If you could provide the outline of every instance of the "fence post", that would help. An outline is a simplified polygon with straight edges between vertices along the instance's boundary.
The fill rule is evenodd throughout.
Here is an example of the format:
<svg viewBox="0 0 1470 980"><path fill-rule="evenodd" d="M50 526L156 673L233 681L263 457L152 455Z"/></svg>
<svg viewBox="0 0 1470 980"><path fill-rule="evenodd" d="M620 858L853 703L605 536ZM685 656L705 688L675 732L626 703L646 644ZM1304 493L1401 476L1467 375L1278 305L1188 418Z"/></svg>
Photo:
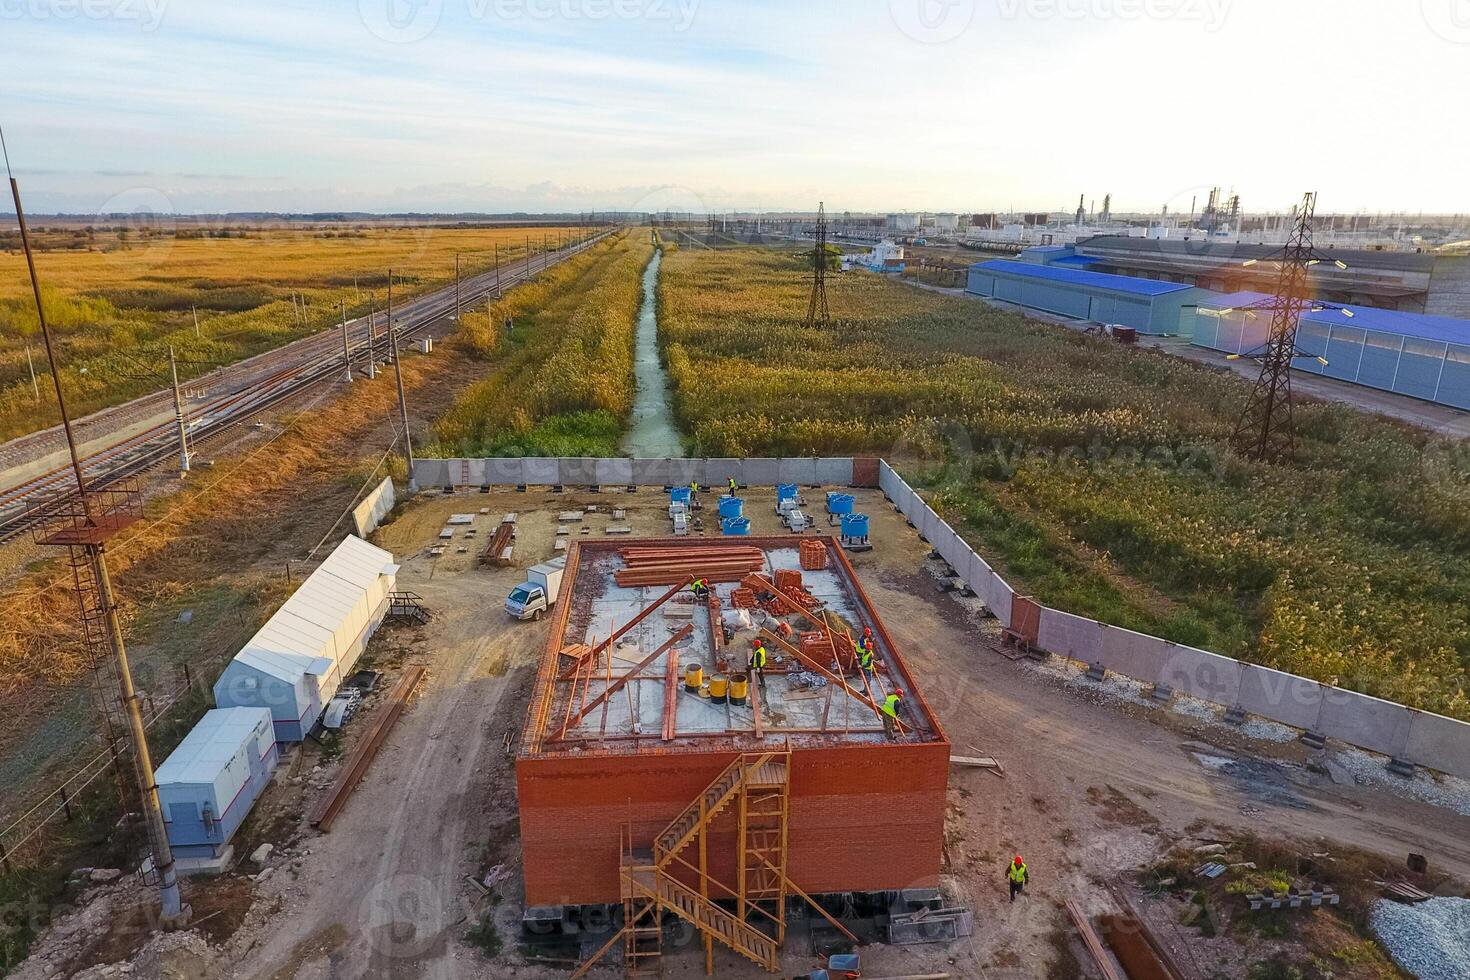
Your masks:
<svg viewBox="0 0 1470 980"><path fill-rule="evenodd" d="M67 794L65 785L62 785L59 790L59 793L63 807L63 809L67 822L71 822L73 818L69 799Z"/></svg>

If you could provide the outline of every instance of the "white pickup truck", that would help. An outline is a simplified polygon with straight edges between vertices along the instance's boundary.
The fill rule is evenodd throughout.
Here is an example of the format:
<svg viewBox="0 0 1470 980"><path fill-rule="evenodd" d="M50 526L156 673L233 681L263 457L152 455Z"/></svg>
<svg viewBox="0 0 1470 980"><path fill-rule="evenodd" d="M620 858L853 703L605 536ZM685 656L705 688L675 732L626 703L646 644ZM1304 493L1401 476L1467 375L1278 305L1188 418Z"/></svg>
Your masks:
<svg viewBox="0 0 1470 980"><path fill-rule="evenodd" d="M508 614L519 620L540 620L546 610L552 607L557 600L565 569L565 556L533 567L528 572L527 580L514 588L506 600L505 607Z"/></svg>

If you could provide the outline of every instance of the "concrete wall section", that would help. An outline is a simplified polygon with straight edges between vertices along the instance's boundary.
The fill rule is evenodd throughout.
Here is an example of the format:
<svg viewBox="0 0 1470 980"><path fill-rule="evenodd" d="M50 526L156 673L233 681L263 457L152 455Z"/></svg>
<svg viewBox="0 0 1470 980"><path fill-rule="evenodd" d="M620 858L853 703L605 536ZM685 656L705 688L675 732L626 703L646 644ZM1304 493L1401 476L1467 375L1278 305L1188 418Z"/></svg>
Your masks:
<svg viewBox="0 0 1470 980"><path fill-rule="evenodd" d="M440 487L449 486L451 467L449 461L438 459L415 459L412 472L414 482L420 487Z"/></svg>
<svg viewBox="0 0 1470 980"><path fill-rule="evenodd" d="M1149 637L1157 645L1162 666L1156 681L1174 689L1178 692L1227 706L1235 705L1239 696L1241 665L1238 661L1194 648L1174 645Z"/></svg>
<svg viewBox="0 0 1470 980"><path fill-rule="evenodd" d="M805 487L818 486L816 460L803 458L785 458L778 460L777 471L778 483L792 483Z"/></svg>
<svg viewBox="0 0 1470 980"><path fill-rule="evenodd" d="M819 485L834 487L847 487L852 484L853 476L853 463L851 457L845 458L820 458L815 461L816 475L816 481Z"/></svg>
<svg viewBox="0 0 1470 980"><path fill-rule="evenodd" d="M742 467L742 474L743 482L752 486L774 486L778 484L778 461L770 458L744 459Z"/></svg>
<svg viewBox="0 0 1470 980"><path fill-rule="evenodd" d="M1156 682L1163 668L1177 647L1173 644L1148 635L1109 625L1101 625L1101 659L1108 670L1145 682Z"/></svg>
<svg viewBox="0 0 1470 980"><path fill-rule="evenodd" d="M1407 744L1402 757L1418 764L1426 765L1460 777L1470 778L1470 725L1450 718L1427 712L1413 712Z"/></svg>
<svg viewBox="0 0 1470 980"><path fill-rule="evenodd" d="M387 477L352 510L357 536L364 539L378 526L384 516L391 511L396 502L394 486L391 477Z"/></svg>
<svg viewBox="0 0 1470 980"><path fill-rule="evenodd" d="M572 486L590 486L598 484L597 473L597 460L593 458L562 458L558 460L560 483Z"/></svg>
<svg viewBox="0 0 1470 980"><path fill-rule="evenodd" d="M559 460L554 458L528 458L523 459L524 467L524 477L522 482L529 486L552 486L561 483Z"/></svg>
<svg viewBox="0 0 1470 980"><path fill-rule="evenodd" d="M700 459L675 458L668 460L667 473L671 486L685 486L697 481L704 485L706 481L706 468L705 461Z"/></svg>
<svg viewBox="0 0 1470 980"><path fill-rule="evenodd" d="M1038 646L1047 652L1091 664L1100 658L1102 650L1102 627L1096 621L1064 613L1048 608L1042 608L1038 633Z"/></svg>
<svg viewBox="0 0 1470 980"><path fill-rule="evenodd" d="M668 459L636 458L632 461L633 484L640 486L667 486L672 485L669 480L670 468Z"/></svg>
<svg viewBox="0 0 1470 980"><path fill-rule="evenodd" d="M758 485L751 480L745 472L744 461L734 458L710 458L703 461L704 465L699 479L702 486L708 486L722 493L728 490L728 481L733 476L741 486Z"/></svg>
<svg viewBox="0 0 1470 980"><path fill-rule="evenodd" d="M1314 730L1320 715L1324 694L1323 686L1312 680L1252 664L1243 664L1238 701L1239 705L1248 712L1305 730Z"/></svg>
<svg viewBox="0 0 1470 980"><path fill-rule="evenodd" d="M1413 713L1403 705L1336 688L1326 688L1316 731L1329 737L1396 758L1402 758L1408 746L1410 725ZM1433 764L1438 769L1446 760L1436 760Z"/></svg>
<svg viewBox="0 0 1470 980"><path fill-rule="evenodd" d="M606 458L596 460L595 471L596 483L601 486L626 486L633 485L633 461L625 458Z"/></svg>
<svg viewBox="0 0 1470 980"><path fill-rule="evenodd" d="M517 458L502 459L498 458L493 458L486 461L486 482L493 485L516 486L524 484L524 460Z"/></svg>

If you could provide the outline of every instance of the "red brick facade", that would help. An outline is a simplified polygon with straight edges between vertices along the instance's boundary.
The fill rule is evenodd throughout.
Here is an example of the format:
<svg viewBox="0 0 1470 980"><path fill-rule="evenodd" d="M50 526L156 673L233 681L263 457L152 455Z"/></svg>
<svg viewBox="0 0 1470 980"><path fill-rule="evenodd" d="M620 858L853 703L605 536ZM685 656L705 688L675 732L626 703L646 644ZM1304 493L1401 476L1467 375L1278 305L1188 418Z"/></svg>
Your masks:
<svg viewBox="0 0 1470 980"><path fill-rule="evenodd" d="M794 883L809 894L844 891L873 891L937 885L940 870L949 760L949 744L941 741L924 744L848 744L831 747L793 748L788 871ZM631 821L638 842L648 843L735 758L733 751L668 751L630 755L539 756L519 759L517 773L527 906L618 902L619 828ZM711 874L734 886L735 822L732 809L718 817L711 839Z"/></svg>

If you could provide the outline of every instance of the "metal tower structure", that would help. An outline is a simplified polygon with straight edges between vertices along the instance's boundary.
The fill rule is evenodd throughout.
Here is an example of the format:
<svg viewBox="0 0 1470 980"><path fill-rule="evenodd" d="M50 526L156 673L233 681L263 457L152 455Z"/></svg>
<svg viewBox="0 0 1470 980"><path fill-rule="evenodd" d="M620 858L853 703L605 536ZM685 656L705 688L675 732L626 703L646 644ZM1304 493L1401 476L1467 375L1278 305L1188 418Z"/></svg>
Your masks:
<svg viewBox="0 0 1470 980"><path fill-rule="evenodd" d="M813 285L806 320L806 327L827 326L830 321L830 315L826 290L828 228L825 212L824 202L820 202L814 239L813 256Z"/></svg>
<svg viewBox="0 0 1470 980"><path fill-rule="evenodd" d="M1313 220L1317 193L1307 192L1296 210L1294 227L1286 244L1273 260L1278 263L1278 273L1272 298L1240 308L1247 316L1269 311L1272 321L1265 343L1258 355L1263 367L1233 432L1232 445L1242 455L1265 462L1290 457L1295 449L1292 390L1290 367L1296 356L1316 356L1297 348L1296 339L1302 313L1307 310L1337 309L1350 319L1353 315L1350 309L1310 299L1309 275L1311 267L1325 260L1313 246ZM1340 268L1347 268L1341 261L1333 261ZM1247 267L1261 260L1247 260Z"/></svg>
<svg viewBox="0 0 1470 980"><path fill-rule="evenodd" d="M63 492L27 505L38 517L36 539L44 545L67 548L79 607L81 632L101 704L104 732L114 753L118 732L125 730L132 744L138 801L147 833L160 892L162 925L168 929L186 924L191 910L181 900L176 869L161 810L140 699L134 684L106 558L106 544L117 534L142 518L141 496L135 487L88 488L63 392L16 178L9 179L36 307L77 487L76 493ZM116 683L116 697L109 697L104 687Z"/></svg>

